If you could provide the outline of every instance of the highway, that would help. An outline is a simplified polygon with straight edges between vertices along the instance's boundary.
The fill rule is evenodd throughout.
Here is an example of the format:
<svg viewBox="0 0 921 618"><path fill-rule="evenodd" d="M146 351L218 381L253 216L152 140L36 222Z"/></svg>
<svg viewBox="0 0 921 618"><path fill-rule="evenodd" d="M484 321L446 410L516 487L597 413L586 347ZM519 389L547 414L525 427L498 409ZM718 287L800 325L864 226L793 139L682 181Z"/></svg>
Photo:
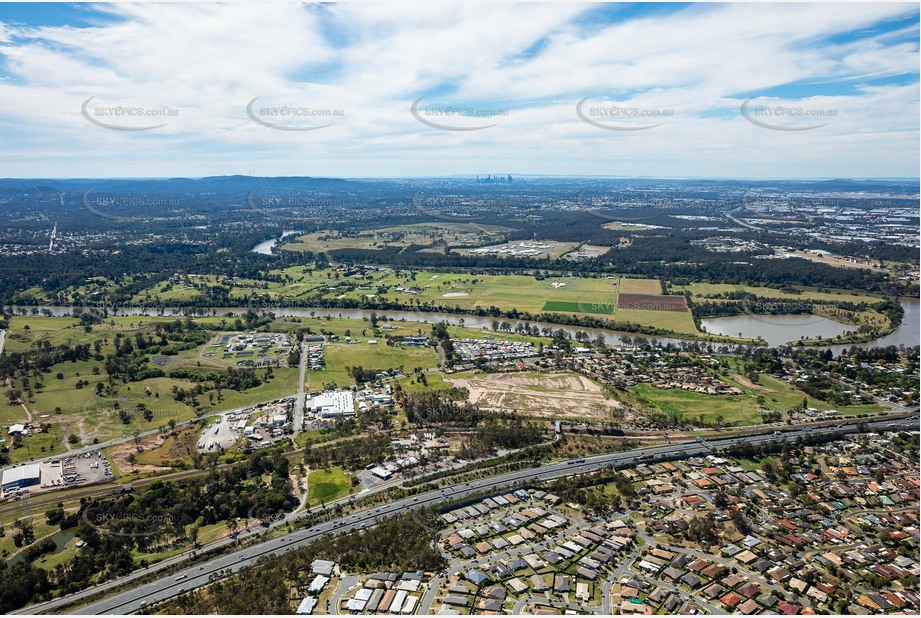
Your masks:
<svg viewBox="0 0 921 618"><path fill-rule="evenodd" d="M145 607L207 584L213 577L221 577L253 564L261 557L277 555L314 542L328 535L332 536L367 527L382 519L415 509L432 506L517 485L595 471L615 466L626 466L659 456L686 457L709 454L711 450L699 442L688 442L585 457L577 461L562 461L439 489L361 511L274 539L263 541L253 545L165 575L153 581L118 592L109 597L93 601L72 612L78 614L130 614ZM857 422L817 431L812 429L788 430L777 436L774 432L753 436L713 440L708 443L716 450L743 442L759 443L780 439L792 440L798 437L833 432L858 433ZM47 613L98 594L100 589L88 589L66 597L27 607L14 613ZM894 429L918 430L918 417L908 419L867 423L869 430ZM137 576L133 574L104 584L105 588L114 587Z"/></svg>

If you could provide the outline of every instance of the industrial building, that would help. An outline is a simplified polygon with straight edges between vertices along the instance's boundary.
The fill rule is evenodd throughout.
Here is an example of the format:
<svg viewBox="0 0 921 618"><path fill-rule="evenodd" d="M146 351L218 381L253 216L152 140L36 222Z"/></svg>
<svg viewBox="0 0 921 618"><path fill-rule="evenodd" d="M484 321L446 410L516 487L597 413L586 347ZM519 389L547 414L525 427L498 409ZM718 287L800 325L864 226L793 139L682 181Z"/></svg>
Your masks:
<svg viewBox="0 0 921 618"><path fill-rule="evenodd" d="M41 480L40 463L32 463L4 470L2 476L2 490L26 487L40 484Z"/></svg>
<svg viewBox="0 0 921 618"><path fill-rule="evenodd" d="M341 416L355 416L355 405L354 394L349 390L325 391L312 399L307 407L307 410L320 416L326 418Z"/></svg>

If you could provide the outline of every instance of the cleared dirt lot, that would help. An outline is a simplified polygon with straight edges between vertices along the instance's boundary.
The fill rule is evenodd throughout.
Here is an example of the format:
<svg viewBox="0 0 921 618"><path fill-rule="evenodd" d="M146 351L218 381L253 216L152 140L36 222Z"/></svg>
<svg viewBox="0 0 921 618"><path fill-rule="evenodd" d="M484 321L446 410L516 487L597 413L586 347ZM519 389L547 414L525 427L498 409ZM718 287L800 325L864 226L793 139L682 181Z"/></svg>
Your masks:
<svg viewBox="0 0 921 618"><path fill-rule="evenodd" d="M545 418L581 418L604 419L620 408L621 404L604 393L601 386L582 376L566 372L551 373L508 373L473 375L460 378L445 377L445 381L451 382L454 386L468 389L470 401L486 409L493 410L516 411L526 416Z"/></svg>
<svg viewBox="0 0 921 618"><path fill-rule="evenodd" d="M629 309L651 311L663 311L688 312L686 300L684 296L669 296L646 294L625 294L623 292L619 294L617 307L620 309Z"/></svg>

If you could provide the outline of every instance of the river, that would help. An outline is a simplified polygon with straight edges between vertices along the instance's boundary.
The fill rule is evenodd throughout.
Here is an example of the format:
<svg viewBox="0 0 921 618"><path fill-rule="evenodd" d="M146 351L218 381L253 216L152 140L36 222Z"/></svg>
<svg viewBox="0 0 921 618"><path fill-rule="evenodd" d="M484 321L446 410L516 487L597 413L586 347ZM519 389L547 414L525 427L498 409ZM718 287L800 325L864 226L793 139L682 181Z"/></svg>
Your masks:
<svg viewBox="0 0 921 618"><path fill-rule="evenodd" d="M265 255L271 255L273 247L281 240L288 236L296 234L301 234L302 232L294 230L284 230L279 238L267 240L260 243L253 247L252 252L254 252Z"/></svg>
<svg viewBox="0 0 921 618"><path fill-rule="evenodd" d="M825 317L808 315L749 315L717 318L702 320L701 324L709 333L743 337L752 338L760 335L771 347L793 342L805 337L810 338L818 336L831 337L855 330L856 327L839 323ZM826 346L836 353L855 345L863 347L882 347L903 344L907 346L919 345L921 338L919 331L920 314L919 316L919 298L903 298L899 300L904 312L901 325L891 334L876 340L860 344L850 344Z"/></svg>
<svg viewBox="0 0 921 618"><path fill-rule="evenodd" d="M493 321L508 322L513 330L519 323L555 330L561 329L573 336L579 331L584 331L593 339L603 334L606 343L616 345L625 343L624 338L654 340L663 344L670 343L679 344L684 340L638 334L613 332L609 330L538 322L450 313L380 310L269 307L254 307L258 312L269 311L280 317L319 317L365 319L375 312L381 319L430 323L445 322L450 325L461 325L472 328L492 330ZM740 316L702 321L708 332L731 336L756 337L760 335L772 346L798 340L801 336L834 335L852 328L818 316L805 315L801 316ZM855 345L866 347L897 345L913 346L919 344L919 299L901 299L905 313L902 324L891 334L878 340L860 344L825 346L838 353L845 348ZM113 315L124 316L164 316L171 317L213 315L225 315L230 312L237 316L245 314L249 309L242 307L201 307L156 309L148 307L120 307ZM64 306L39 306L35 307L14 307L18 312L36 309L39 313L48 312L54 316L72 315L73 308ZM726 344L713 343L714 347Z"/></svg>

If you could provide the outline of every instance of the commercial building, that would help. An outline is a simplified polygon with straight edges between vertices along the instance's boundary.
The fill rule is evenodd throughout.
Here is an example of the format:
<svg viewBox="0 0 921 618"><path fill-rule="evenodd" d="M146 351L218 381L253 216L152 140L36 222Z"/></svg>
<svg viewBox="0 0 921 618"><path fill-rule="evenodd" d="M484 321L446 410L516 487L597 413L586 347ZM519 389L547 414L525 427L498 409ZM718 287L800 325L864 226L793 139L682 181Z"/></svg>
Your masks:
<svg viewBox="0 0 921 618"><path fill-rule="evenodd" d="M2 488L4 491L8 489L26 487L40 484L41 480L40 467L40 463L32 463L4 470L2 476Z"/></svg>
<svg viewBox="0 0 921 618"><path fill-rule="evenodd" d="M349 390L325 391L312 399L307 410L325 418L340 416L351 416L355 415L355 405L354 394Z"/></svg>

